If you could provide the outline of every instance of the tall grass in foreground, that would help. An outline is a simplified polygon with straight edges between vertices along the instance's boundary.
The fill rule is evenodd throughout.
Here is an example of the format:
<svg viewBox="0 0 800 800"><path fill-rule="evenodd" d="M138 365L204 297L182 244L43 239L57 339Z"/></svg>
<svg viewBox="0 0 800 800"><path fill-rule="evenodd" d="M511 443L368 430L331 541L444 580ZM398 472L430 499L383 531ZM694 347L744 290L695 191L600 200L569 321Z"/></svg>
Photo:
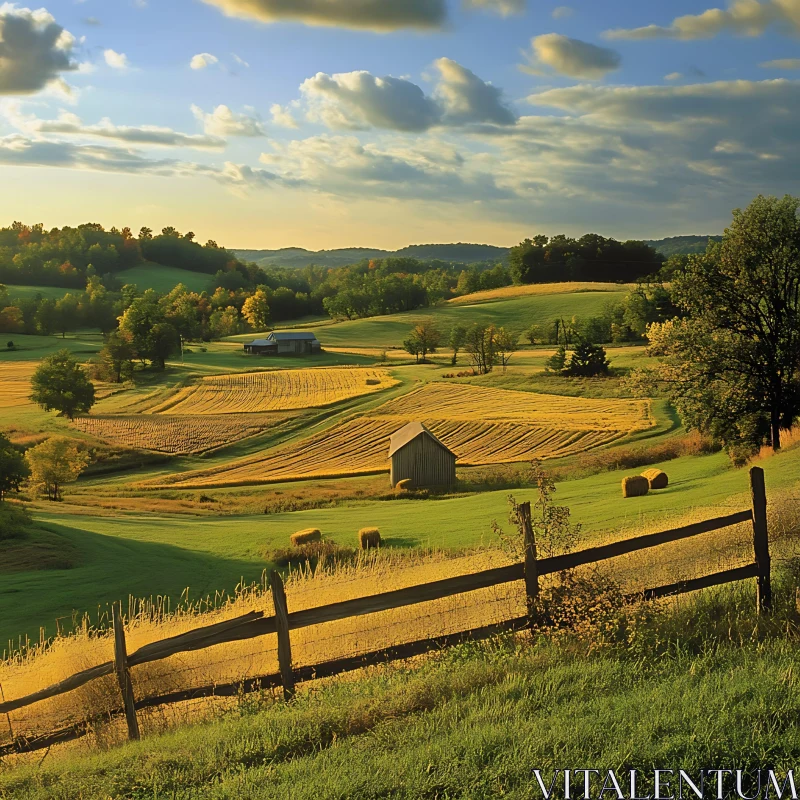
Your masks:
<svg viewBox="0 0 800 800"><path fill-rule="evenodd" d="M770 620L755 619L753 581L676 600L623 607L618 601L621 590L630 591L712 572L752 561L752 530L747 524L608 561L600 570L577 570L570 587L570 605L562 603L555 627L542 629L533 651L525 639L506 642L525 664L537 662L542 647L561 665L567 657L621 659L646 672L655 660L687 653L697 655L722 645L740 647L787 637L793 642L798 623L796 596L800 578L800 496L785 494L771 496L770 534L776 582L777 610ZM475 627L522 615L527 607L521 582L443 600L294 631L292 637L294 664L300 666ZM440 553L409 555L388 551L358 556L357 560L293 571L286 584L290 610L300 610L498 566L510 560L501 551L484 551L453 557ZM213 683L225 683L278 671L275 637L268 636L249 641L224 645L133 668L134 689L138 697ZM0 683L7 698L22 696L110 658L114 649L109 632L85 628L0 664ZM174 612L132 605L127 625L129 652L147 643L254 610L273 614L270 592L262 585L241 588L234 598L221 599L217 608L184 607ZM40 733L117 708L121 702L114 677L110 676L68 694L12 713L0 738ZM149 711L141 716L146 737L205 719L236 719L242 708L271 708L271 696L257 698L206 699ZM123 723L96 726L94 735L60 750L78 753L122 742ZM559 600L557 579L543 582L543 590ZM705 509L684 521L710 517L725 510ZM309 684L300 693L315 696L320 687ZM615 538L626 538L646 530L620 531ZM332 680L332 684L351 684L352 678ZM489 650L479 646L480 661ZM329 688L322 691L347 692L352 690Z"/></svg>

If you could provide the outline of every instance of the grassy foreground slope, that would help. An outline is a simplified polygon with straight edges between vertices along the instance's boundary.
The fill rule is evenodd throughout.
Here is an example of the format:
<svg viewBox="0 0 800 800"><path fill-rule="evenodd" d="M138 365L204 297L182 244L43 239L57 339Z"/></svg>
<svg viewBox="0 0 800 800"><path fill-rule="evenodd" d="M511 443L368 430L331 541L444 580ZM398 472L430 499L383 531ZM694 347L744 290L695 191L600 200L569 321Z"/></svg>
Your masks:
<svg viewBox="0 0 800 800"><path fill-rule="evenodd" d="M0 794L22 800L134 798L208 799L235 798L282 798L321 800L332 798L541 798L533 770L540 769L548 784L554 770L595 768L640 771L642 797L652 791L652 768L681 768L693 775L709 765L750 770L769 767L782 776L800 757L800 694L797 690L796 665L800 650L796 638L780 633L781 621L787 630L798 614L790 608L795 586L787 579L776 585L777 622L760 624L753 616L753 587L743 584L698 595L678 605L628 618L629 640L593 632L601 646L593 652L576 635L558 642L502 639L485 645L462 645L411 669L385 668L354 680L338 681L286 704L269 699L247 700L223 717L99 753L54 753L49 760L0 775ZM593 784L593 798L603 784Z"/></svg>
<svg viewBox="0 0 800 800"><path fill-rule="evenodd" d="M53 634L55 617L88 611L120 598L165 595L177 599L187 586L194 598L221 590L231 591L240 580L257 581L268 564L265 553L287 546L290 533L309 527L319 527L327 539L353 547L360 527L378 526L388 546L455 549L498 544L490 526L493 520L504 522L507 516L507 489L445 500L405 500L355 503L348 506L244 517L191 517L175 515L135 514L96 516L59 512L36 515L42 525L79 553L73 569L4 573L0 594L15 602L0 602L0 642L38 633L40 625ZM714 516L714 507L738 510L749 506L747 471L731 469L724 454L684 458L661 465L670 474L671 488L645 497L621 501L619 483L625 472L609 472L558 484L557 501L572 508L573 518L584 525L584 543L589 543L601 533L610 531L630 535L643 528L656 529L666 526L670 518L692 515ZM800 462L800 448L763 461L770 492L794 485ZM514 490L517 500L534 500L531 490Z"/></svg>

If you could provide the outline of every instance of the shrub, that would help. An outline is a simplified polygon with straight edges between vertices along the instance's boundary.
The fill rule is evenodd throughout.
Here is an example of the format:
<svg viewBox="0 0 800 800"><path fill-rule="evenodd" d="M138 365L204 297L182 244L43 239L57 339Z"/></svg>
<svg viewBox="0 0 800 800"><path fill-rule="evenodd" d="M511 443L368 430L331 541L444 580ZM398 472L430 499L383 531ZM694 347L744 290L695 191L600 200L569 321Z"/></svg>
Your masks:
<svg viewBox="0 0 800 800"><path fill-rule="evenodd" d="M281 549L265 552L265 558L279 567L310 567L313 571L321 564L336 566L356 563L357 559L357 553L354 549L340 546L332 542L326 541L317 541L287 549Z"/></svg>
<svg viewBox="0 0 800 800"><path fill-rule="evenodd" d="M623 497L627 498L644 496L648 494L650 487L648 479L642 476L630 476L623 479L622 484L622 489Z"/></svg>
<svg viewBox="0 0 800 800"><path fill-rule="evenodd" d="M320 529L309 528L297 532L291 535L290 540L291 544L296 547L316 542L320 542L322 538Z"/></svg>
<svg viewBox="0 0 800 800"><path fill-rule="evenodd" d="M641 476L648 480L650 490L658 490L667 488L669 481L666 473L658 469L653 468L643 472Z"/></svg>
<svg viewBox="0 0 800 800"><path fill-rule="evenodd" d="M379 529L372 527L361 528L358 535L359 537L359 543L362 550L379 547L381 544L381 538Z"/></svg>
<svg viewBox="0 0 800 800"><path fill-rule="evenodd" d="M21 507L11 505L8 503L0 503L0 541L14 539L24 538L28 533L28 528L31 523L31 518L27 511Z"/></svg>

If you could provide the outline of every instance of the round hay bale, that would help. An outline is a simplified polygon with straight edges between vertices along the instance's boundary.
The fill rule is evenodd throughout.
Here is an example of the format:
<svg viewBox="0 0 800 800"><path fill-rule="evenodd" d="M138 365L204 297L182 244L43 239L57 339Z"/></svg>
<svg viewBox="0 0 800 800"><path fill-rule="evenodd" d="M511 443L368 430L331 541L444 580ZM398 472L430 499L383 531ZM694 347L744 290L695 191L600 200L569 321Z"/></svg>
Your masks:
<svg viewBox="0 0 800 800"><path fill-rule="evenodd" d="M314 542L319 542L322 538L320 529L309 528L297 532L291 535L290 540L292 545L296 547Z"/></svg>
<svg viewBox="0 0 800 800"><path fill-rule="evenodd" d="M645 477L641 476L632 476L624 478L622 482L622 492L624 498L637 497L643 496L648 494L650 487L649 481Z"/></svg>
<svg viewBox="0 0 800 800"><path fill-rule="evenodd" d="M379 380L381 379L370 378L366 379L366 384L371 386L380 385L381 381Z"/></svg>
<svg viewBox="0 0 800 800"><path fill-rule="evenodd" d="M397 490L402 491L409 491L413 489L413 483L412 479L404 479L399 481L396 485Z"/></svg>
<svg viewBox="0 0 800 800"><path fill-rule="evenodd" d="M669 484L669 480L666 473L658 469L653 468L647 470L642 473L642 477L644 477L648 480L650 490L658 490L667 488Z"/></svg>
<svg viewBox="0 0 800 800"><path fill-rule="evenodd" d="M378 528L371 527L361 528L358 535L360 548L364 550L381 546L381 536Z"/></svg>

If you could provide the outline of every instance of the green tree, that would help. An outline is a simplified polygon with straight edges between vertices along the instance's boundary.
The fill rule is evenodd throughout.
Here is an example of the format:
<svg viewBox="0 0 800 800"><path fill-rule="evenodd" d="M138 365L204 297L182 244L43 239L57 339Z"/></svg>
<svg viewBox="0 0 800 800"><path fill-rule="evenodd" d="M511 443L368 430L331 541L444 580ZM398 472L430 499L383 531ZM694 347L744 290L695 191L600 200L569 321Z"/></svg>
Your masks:
<svg viewBox="0 0 800 800"><path fill-rule="evenodd" d="M473 367L477 369L480 374L486 374L492 370L497 361L497 348L496 341L497 331L494 325L487 325L476 323L468 328L465 339L465 350L469 354Z"/></svg>
<svg viewBox="0 0 800 800"><path fill-rule="evenodd" d="M68 350L62 350L45 358L35 371L31 379L31 400L47 411L55 410L67 416L72 420L79 413L87 413L95 401L95 390L85 371Z"/></svg>
<svg viewBox="0 0 800 800"><path fill-rule="evenodd" d="M781 447L781 431L791 428L800 411L800 198L788 196L781 198L758 196L745 211L737 209L721 243L712 243L704 256L691 256L685 269L675 275L672 289L673 299L686 316L683 320L653 325L647 330L652 353L662 356L663 364L658 374L687 426L712 435L730 449L745 446L753 450L768 441L776 452Z"/></svg>
<svg viewBox="0 0 800 800"><path fill-rule="evenodd" d="M159 370L164 370L166 366L166 360L179 350L180 344L179 334L172 324L164 322L159 322L154 325L147 339L147 351L149 357Z"/></svg>
<svg viewBox="0 0 800 800"><path fill-rule="evenodd" d="M545 370L548 372L552 372L561 374L565 370L567 361L567 354L565 345L560 345L552 356L545 361Z"/></svg>
<svg viewBox="0 0 800 800"><path fill-rule="evenodd" d="M26 460L22 453L14 447L6 436L0 433L0 503L10 491L18 491L22 483L29 477L30 473Z"/></svg>
<svg viewBox="0 0 800 800"><path fill-rule="evenodd" d="M63 339L67 332L76 330L80 325L80 305L78 296L70 293L68 293L55 302L54 310L53 329L59 332Z"/></svg>
<svg viewBox="0 0 800 800"><path fill-rule="evenodd" d="M62 500L61 489L66 484L76 481L85 468L89 461L88 455L79 449L72 439L65 437L52 437L46 441L27 451L26 456L33 483L44 491L50 501Z"/></svg>
<svg viewBox="0 0 800 800"><path fill-rule="evenodd" d="M609 364L604 347L583 340L577 345L570 358L569 364L566 369L566 374L575 377L594 377L608 374Z"/></svg>
<svg viewBox="0 0 800 800"><path fill-rule="evenodd" d="M508 364L512 356L518 345L518 335L501 327L497 332L495 339L495 345L497 357L505 372Z"/></svg>
<svg viewBox="0 0 800 800"><path fill-rule="evenodd" d="M99 354L106 378L112 382L119 383L124 379L129 380L133 375L133 360L135 356L135 351L127 335L118 331L113 331L105 338L105 343Z"/></svg>
<svg viewBox="0 0 800 800"><path fill-rule="evenodd" d="M459 324L455 324L450 331L448 341L448 346L452 352L451 363L454 367L457 364L458 354L464 346L466 338L467 330L466 326Z"/></svg>

